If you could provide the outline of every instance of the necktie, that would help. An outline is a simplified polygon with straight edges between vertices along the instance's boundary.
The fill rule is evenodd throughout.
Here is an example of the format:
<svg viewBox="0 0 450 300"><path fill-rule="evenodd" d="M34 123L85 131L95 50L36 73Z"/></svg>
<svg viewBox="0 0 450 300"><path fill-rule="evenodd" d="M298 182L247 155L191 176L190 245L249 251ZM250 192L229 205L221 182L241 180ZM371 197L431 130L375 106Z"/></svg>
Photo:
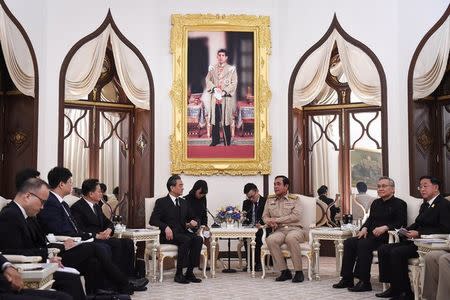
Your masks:
<svg viewBox="0 0 450 300"><path fill-rule="evenodd" d="M177 208L178 207L180 207L179 198L177 198L175 200Z"/></svg>
<svg viewBox="0 0 450 300"><path fill-rule="evenodd" d="M257 204L255 203L253 203L252 218L252 224L253 226L256 222L256 214Z"/></svg>
<svg viewBox="0 0 450 300"><path fill-rule="evenodd" d="M68 219L76 233L78 233L79 232L77 227L73 219L72 218L71 214L69 213L70 209L67 203L63 201L62 204L62 206L68 218Z"/></svg>

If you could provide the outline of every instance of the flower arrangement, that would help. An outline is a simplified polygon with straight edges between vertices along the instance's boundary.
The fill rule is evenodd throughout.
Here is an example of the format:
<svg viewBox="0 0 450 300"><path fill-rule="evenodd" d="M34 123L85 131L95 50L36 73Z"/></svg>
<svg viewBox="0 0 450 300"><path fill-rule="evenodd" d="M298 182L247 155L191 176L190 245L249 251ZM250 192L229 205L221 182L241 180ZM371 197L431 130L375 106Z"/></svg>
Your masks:
<svg viewBox="0 0 450 300"><path fill-rule="evenodd" d="M228 223L232 221L240 221L243 215L240 210L237 206L233 206L229 205L231 206L221 207L223 208L219 209L216 217L220 222L228 222Z"/></svg>

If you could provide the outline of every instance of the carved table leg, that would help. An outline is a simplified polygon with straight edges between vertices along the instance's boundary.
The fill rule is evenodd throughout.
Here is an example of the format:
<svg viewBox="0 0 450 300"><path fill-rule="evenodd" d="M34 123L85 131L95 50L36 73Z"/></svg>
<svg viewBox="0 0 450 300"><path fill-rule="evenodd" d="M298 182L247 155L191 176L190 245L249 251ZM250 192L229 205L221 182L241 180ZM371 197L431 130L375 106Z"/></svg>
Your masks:
<svg viewBox="0 0 450 300"><path fill-rule="evenodd" d="M211 259L210 263L211 273L211 277L214 278L216 277L215 270L215 257L216 247L217 241L215 237L212 237L211 242Z"/></svg>
<svg viewBox="0 0 450 300"><path fill-rule="evenodd" d="M313 278L316 280L320 280L319 269L319 267L320 245L321 247L320 240L315 238L313 240L313 254L315 262L314 265L314 274Z"/></svg>

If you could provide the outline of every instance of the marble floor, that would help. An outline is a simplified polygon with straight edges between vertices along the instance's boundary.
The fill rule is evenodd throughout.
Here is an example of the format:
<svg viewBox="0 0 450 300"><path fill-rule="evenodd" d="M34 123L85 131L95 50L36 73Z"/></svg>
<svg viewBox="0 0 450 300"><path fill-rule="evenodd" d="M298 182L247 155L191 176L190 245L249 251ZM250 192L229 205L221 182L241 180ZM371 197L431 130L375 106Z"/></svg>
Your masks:
<svg viewBox="0 0 450 300"><path fill-rule="evenodd" d="M212 299L274 299L278 298L283 299L300 299L304 300L321 299L343 299L347 300L366 299L377 299L375 293L382 291L382 285L377 281L378 273L378 266L373 264L372 273L373 292L353 293L349 292L345 289L333 289L331 286L339 280L336 274L335 262L335 258L321 257L320 266L321 281L309 281L307 280L302 283L292 283L291 281L281 282L274 282L275 278L279 274L269 271L266 275L265 280L260 278L262 272L257 272L257 278L252 278L245 272L240 272L228 274L218 271L214 279L209 278L198 284L178 284L173 281L173 270L166 271L163 282L150 283L148 291L135 293L131 298L136 300L153 299L197 299L201 300ZM232 262L232 267L237 267L237 262ZM196 271L197 276L201 275L200 271ZM307 266L306 261L303 266Z"/></svg>

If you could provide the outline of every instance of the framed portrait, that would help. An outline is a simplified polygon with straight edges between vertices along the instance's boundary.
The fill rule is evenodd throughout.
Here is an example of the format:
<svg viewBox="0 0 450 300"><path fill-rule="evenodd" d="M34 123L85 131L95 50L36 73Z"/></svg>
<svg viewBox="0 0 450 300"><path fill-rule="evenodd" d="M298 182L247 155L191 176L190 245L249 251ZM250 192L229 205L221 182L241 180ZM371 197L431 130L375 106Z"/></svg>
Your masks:
<svg viewBox="0 0 450 300"><path fill-rule="evenodd" d="M381 151L377 151L373 149L356 149L352 150L351 157L351 168L352 186L356 187L356 183L360 181L365 182L369 189L376 189L377 187L378 180L382 175L382 156Z"/></svg>
<svg viewBox="0 0 450 300"><path fill-rule="evenodd" d="M271 138L268 131L268 107L271 96L268 80L268 59L271 49L269 16L233 15L198 15L172 15L171 48L173 56L173 84L171 92L173 107L173 133L171 137L171 172L199 175L224 174L240 175L263 174L270 174L271 152Z"/></svg>

